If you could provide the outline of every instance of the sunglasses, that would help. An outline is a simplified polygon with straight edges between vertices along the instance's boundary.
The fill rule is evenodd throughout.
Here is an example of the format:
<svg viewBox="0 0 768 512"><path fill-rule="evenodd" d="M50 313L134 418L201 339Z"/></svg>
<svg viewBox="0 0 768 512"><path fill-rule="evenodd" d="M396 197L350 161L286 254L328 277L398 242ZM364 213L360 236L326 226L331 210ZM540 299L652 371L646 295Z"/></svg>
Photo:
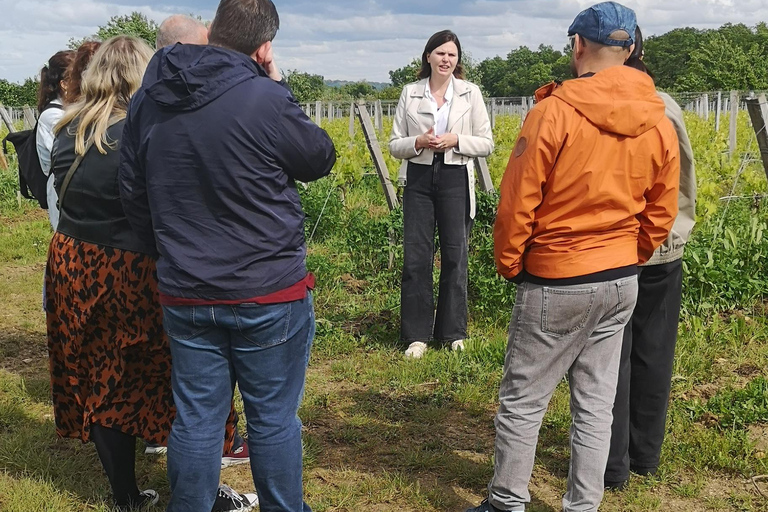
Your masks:
<svg viewBox="0 0 768 512"><path fill-rule="evenodd" d="M568 36L569 44L571 50L572 50L576 47L575 46L576 35L574 34L575 35Z"/></svg>

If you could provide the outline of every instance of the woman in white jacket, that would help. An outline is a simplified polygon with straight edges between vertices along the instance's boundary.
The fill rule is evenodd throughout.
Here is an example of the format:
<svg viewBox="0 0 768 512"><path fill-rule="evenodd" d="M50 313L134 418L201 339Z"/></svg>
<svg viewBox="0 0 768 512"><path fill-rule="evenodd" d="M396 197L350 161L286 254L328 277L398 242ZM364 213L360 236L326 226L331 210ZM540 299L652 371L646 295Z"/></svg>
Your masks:
<svg viewBox="0 0 768 512"><path fill-rule="evenodd" d="M473 158L488 156L494 148L488 114L479 88L463 79L460 41L453 32L446 30L434 34L427 43L423 53L419 81L404 87L397 108L388 149L394 157L409 160L402 180L406 185L403 197L404 219L404 258L401 288L401 339L409 344L405 356L418 358L423 355L430 340L462 351L467 333L467 280L468 238L475 212L474 173ZM435 312L432 277L435 248L435 227L440 241L440 275L437 307Z"/></svg>
<svg viewBox="0 0 768 512"><path fill-rule="evenodd" d="M60 51L53 55L43 67L40 72L40 85L38 91L38 101L37 108L40 115L38 120L36 136L36 147L42 170L48 177L47 188L47 197L49 218L54 232L58 223L58 215L57 198L53 183L53 176L50 172L51 166L51 153L55 138L53 132L53 128L63 116L63 96L66 70L75 57L75 51Z"/></svg>

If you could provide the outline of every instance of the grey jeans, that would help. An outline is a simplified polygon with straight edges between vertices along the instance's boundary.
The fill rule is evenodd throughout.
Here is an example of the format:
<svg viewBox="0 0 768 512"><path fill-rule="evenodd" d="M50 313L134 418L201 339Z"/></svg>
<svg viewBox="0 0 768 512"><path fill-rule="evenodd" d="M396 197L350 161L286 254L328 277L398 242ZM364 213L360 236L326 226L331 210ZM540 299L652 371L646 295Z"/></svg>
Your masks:
<svg viewBox="0 0 768 512"><path fill-rule="evenodd" d="M499 391L500 405L496 418L495 473L489 487L489 500L494 507L502 510L523 511L530 498L528 487L533 467L538 436L544 414L555 388L567 373L570 383L572 424L570 434L571 458L566 493L563 499L563 511L568 512L595 512L603 497L603 476L607 461L611 431L613 402L615 398L623 330L632 314L637 296L637 276L632 276L612 281L568 286L544 286L528 283L519 285L511 322L503 376Z"/></svg>

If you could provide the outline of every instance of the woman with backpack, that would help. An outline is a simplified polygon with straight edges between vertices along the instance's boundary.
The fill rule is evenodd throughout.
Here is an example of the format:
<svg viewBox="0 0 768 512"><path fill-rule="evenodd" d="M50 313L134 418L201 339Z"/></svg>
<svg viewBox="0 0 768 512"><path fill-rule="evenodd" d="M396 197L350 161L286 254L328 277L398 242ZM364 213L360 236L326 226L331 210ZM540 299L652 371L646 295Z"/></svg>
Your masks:
<svg viewBox="0 0 768 512"><path fill-rule="evenodd" d="M63 98L65 91L65 75L68 68L74 59L76 51L69 50L56 52L40 70L40 83L38 91L38 101L37 108L40 113L36 130L36 149L42 171L48 177L47 188L48 213L52 229L56 229L58 221L57 199L53 184L53 177L51 173L51 153L55 137L53 131L54 127L63 116Z"/></svg>

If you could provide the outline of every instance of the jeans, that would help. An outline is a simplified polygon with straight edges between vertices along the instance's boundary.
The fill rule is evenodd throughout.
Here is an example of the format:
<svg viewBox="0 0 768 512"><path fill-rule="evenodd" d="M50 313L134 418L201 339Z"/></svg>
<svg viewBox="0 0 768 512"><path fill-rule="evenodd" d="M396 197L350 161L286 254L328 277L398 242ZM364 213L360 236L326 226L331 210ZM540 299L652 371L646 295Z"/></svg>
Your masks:
<svg viewBox="0 0 768 512"><path fill-rule="evenodd" d="M533 467L538 436L544 414L557 385L567 373L570 382L572 424L570 433L571 457L566 493L563 499L563 511L568 512L596 512L603 495L603 476L606 466L623 328L630 319L637 295L637 278L633 276L606 282L564 286L543 286L526 282L519 285L511 322L503 376L499 391L500 404L496 419L495 472L489 487L489 502L500 510L523 511L530 498L528 487Z"/></svg>
<svg viewBox="0 0 768 512"><path fill-rule="evenodd" d="M236 381L242 395L247 426L251 468L262 512L283 512L311 511L303 501L301 424L297 412L304 388L306 369L315 328L312 297L309 293L305 299L287 303L267 305L252 304L203 306L163 306L165 329L169 336L173 361L172 382L177 413L168 442L168 472L172 493L167 512L211 512L219 482L225 425Z"/></svg>
<svg viewBox="0 0 768 512"><path fill-rule="evenodd" d="M654 473L658 467L665 433L667 409L670 391L682 293L682 259L665 264L640 267L638 301L631 320L625 329L616 398L614 403L610 453L605 474L605 482L615 484L628 480L630 469L641 474Z"/></svg>
<svg viewBox="0 0 768 512"><path fill-rule="evenodd" d="M469 192L466 166L445 165L441 154L437 153L433 165L408 164L407 184L403 197L404 219L404 258L401 288L401 339L406 342L435 340L445 343L467 338L467 318L468 240L472 222L469 216ZM436 226L440 243L440 257L441 265L437 306L435 310L432 276L435 250L435 230Z"/></svg>

